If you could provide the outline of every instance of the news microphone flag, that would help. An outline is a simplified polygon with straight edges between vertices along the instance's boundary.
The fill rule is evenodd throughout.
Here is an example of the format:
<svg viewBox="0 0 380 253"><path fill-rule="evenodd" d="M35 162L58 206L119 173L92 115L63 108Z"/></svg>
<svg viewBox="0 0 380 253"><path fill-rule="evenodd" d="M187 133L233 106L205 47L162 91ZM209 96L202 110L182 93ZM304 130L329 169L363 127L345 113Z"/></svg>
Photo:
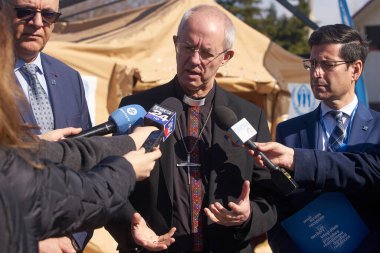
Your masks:
<svg viewBox="0 0 380 253"><path fill-rule="evenodd" d="M157 104L155 104L148 112L145 116L144 121L144 125L152 125L157 127L161 130L163 131L163 139L161 140L165 141L175 129L176 119L176 113L164 107Z"/></svg>

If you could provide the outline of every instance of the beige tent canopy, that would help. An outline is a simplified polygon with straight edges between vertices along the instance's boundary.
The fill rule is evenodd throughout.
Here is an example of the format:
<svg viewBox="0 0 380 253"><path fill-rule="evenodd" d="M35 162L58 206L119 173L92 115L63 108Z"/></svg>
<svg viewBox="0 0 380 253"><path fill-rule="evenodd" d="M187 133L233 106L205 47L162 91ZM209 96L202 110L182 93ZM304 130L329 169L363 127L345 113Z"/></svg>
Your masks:
<svg viewBox="0 0 380 253"><path fill-rule="evenodd" d="M51 40L45 48L45 52L61 60L75 68L83 74L95 76L99 79L96 94L96 121L101 122L105 121L109 113L115 109L123 96L162 84L172 79L176 72L175 53L172 36L176 34L178 25L184 12L191 7L200 4L208 4L217 6L221 9L232 19L237 31L234 47L235 51L235 56L228 64L220 69L217 76L217 80L224 88L237 94L261 106L267 114L269 122L275 125L287 112L289 96L286 84L296 82L308 82L308 73L302 69L301 59L278 46L269 39L245 24L213 1L209 0L169 0L140 8L78 22L57 23L56 28Z"/></svg>

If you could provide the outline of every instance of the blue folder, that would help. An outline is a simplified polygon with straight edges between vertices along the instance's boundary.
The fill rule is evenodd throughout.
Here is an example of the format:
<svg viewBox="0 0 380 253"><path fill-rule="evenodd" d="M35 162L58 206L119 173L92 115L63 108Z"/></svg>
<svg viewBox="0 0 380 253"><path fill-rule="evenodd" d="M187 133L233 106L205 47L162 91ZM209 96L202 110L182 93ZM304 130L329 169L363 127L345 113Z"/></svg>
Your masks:
<svg viewBox="0 0 380 253"><path fill-rule="evenodd" d="M302 252L309 253L349 253L355 250L368 233L368 229L354 208L343 193L332 192L330 193L324 193L319 196L302 209L282 222L281 224Z"/></svg>

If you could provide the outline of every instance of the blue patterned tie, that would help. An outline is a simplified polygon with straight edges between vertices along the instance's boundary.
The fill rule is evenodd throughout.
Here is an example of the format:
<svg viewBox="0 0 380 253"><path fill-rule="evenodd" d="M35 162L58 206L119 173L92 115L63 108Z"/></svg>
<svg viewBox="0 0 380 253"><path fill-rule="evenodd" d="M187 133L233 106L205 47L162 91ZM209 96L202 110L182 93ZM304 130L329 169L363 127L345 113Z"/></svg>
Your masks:
<svg viewBox="0 0 380 253"><path fill-rule="evenodd" d="M336 125L331 134L328 141L329 144L328 149L330 151L335 152L339 150L343 144L344 138L344 128L342 116L343 116L343 112L337 111L331 111L330 113L334 118L336 121Z"/></svg>
<svg viewBox="0 0 380 253"><path fill-rule="evenodd" d="M37 123L41 130L41 133L45 133L54 129L54 118L52 110L49 99L46 92L41 85L37 77L36 72L38 67L34 64L26 64L20 69L28 76L29 80L28 92L30 104L35 118Z"/></svg>

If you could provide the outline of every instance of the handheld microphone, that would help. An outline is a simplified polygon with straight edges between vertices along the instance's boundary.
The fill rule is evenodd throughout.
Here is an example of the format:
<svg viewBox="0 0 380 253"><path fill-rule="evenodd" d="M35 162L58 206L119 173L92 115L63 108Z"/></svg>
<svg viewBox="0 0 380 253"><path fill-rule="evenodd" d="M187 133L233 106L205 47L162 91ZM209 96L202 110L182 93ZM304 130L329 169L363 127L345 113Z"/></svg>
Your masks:
<svg viewBox="0 0 380 253"><path fill-rule="evenodd" d="M118 135L127 133L130 128L143 123L143 119L146 113L145 109L141 106L136 104L124 106L114 111L109 117L108 121L102 124L95 126L84 131L76 135L69 136L69 138L74 138L95 136L99 136L108 134L112 133Z"/></svg>
<svg viewBox="0 0 380 253"><path fill-rule="evenodd" d="M273 182L274 182L278 189L282 194L287 195L294 191L299 186L296 182L285 169L278 166L274 165L266 155L260 151L256 145L251 139L257 132L249 122L244 118L238 122L236 115L232 110L224 106L217 106L215 109L216 116L216 120L217 124L230 133L233 141L237 143L243 144L250 149L254 150L256 155L260 155L265 165L269 170L271 174Z"/></svg>
<svg viewBox="0 0 380 253"><path fill-rule="evenodd" d="M145 116L144 121L144 126L156 126L159 130L152 132L143 145L147 152L149 152L162 141L164 141L174 132L176 123L176 112L180 113L182 110L182 103L177 99L173 97L169 97L160 104L162 105L155 104L148 112Z"/></svg>

